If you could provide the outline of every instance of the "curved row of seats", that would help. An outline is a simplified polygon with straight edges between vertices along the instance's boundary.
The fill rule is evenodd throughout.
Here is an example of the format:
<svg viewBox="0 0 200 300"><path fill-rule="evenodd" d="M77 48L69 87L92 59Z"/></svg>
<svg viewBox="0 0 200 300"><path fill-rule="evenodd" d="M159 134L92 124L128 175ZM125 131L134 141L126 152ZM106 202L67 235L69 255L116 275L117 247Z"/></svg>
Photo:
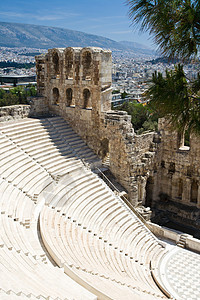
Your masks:
<svg viewBox="0 0 200 300"><path fill-rule="evenodd" d="M97 299L96 296L86 290L66 275L48 259L48 255L44 250L40 238L38 230L38 215L43 204L37 201L38 195L49 185L56 186L56 182L49 169L44 166L40 161L31 156L21 144L16 141L17 137L21 136L20 130L24 131L26 137L29 136L28 127L34 128L35 124L41 124L39 120L25 120L16 123L9 122L1 125L0 144L0 156L1 160L0 169L0 225L1 229L0 234L0 298L3 299L70 299ZM36 129L33 145L39 149L42 155L42 146L37 146L37 130ZM77 157L72 156L72 166ZM56 155L59 157L59 150ZM46 145L50 143L46 141ZM30 148L30 151L34 150Z"/></svg>
<svg viewBox="0 0 200 300"><path fill-rule="evenodd" d="M101 179L84 166L82 159L92 166L99 164L99 160L86 145L60 117L43 119L26 119L15 122L0 123L0 146L0 224L1 228L0 239L0 296L11 299L18 295L22 298L61 299L96 299L96 295L100 299L149 299L165 298L154 282L151 276L150 264L153 259L155 261L166 252L158 241L124 203L121 199L115 196ZM54 264L54 262L64 269L65 273ZM66 274L72 277L77 283L70 279ZM87 292L80 284L91 292ZM38 227L38 217L40 222L40 227ZM47 250L43 247L43 241Z"/></svg>
<svg viewBox="0 0 200 300"><path fill-rule="evenodd" d="M130 285L140 287L141 292L148 292L155 297L155 292L160 297L162 295L155 285L150 273L149 267L151 258L155 252L165 253L166 252L155 238L126 206L121 199L117 198L101 180L89 170L83 168L61 179L55 191L49 187L40 194L41 199L47 204L43 208L40 215L40 226L43 240L48 250L60 266L66 265L73 266L81 270L87 270L86 274L97 272L105 276ZM101 290L101 283L96 279L96 288ZM123 295L119 293L119 299L123 299Z"/></svg>
<svg viewBox="0 0 200 300"><path fill-rule="evenodd" d="M97 165L101 162L74 131L60 118L50 118L48 119L43 119L39 121L36 119L32 120L28 119L21 121L17 127L11 124L4 127L2 131L4 135L10 139L27 153L32 156L45 168L49 170L49 172L55 174L65 169L65 165L69 169L70 163L74 165L79 163L78 158L84 158L84 161L90 164Z"/></svg>
<svg viewBox="0 0 200 300"><path fill-rule="evenodd" d="M1 229L0 236L0 288L7 292L4 297L14 298L14 295L22 293L25 297L31 294L34 298L41 296L41 299L46 299L51 296L54 299L81 299L81 293L85 293L86 299L95 299L95 297L86 292L80 287L74 283L71 279L64 275L62 271L54 267L48 262L48 258L43 250L38 238L36 238L37 234L37 220L34 216L36 205L32 200L16 187L7 182L6 180L0 179L0 186L1 196L0 207L1 211L0 218L0 225ZM17 193L13 194L14 189Z"/></svg>

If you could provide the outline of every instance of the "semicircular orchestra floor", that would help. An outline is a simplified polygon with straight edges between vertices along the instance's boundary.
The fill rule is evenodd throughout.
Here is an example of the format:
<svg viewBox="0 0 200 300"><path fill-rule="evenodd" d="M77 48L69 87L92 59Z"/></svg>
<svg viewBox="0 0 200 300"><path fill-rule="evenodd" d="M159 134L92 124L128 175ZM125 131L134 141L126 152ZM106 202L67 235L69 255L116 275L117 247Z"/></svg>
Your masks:
<svg viewBox="0 0 200 300"><path fill-rule="evenodd" d="M162 283L165 287L170 293L172 295L178 300L200 300L200 255L190 251L181 248L176 246L177 247L171 247L171 250L165 254L165 255L161 260L159 265L160 278Z"/></svg>

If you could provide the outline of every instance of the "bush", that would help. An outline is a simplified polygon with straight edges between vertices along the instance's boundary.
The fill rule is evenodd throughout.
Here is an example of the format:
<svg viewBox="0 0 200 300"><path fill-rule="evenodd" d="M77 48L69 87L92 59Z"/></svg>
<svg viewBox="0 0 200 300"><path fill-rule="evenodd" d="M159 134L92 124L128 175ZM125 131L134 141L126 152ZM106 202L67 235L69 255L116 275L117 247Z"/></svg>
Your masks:
<svg viewBox="0 0 200 300"><path fill-rule="evenodd" d="M35 96L37 95L37 91L35 86L31 85L26 86L28 87L24 87L18 86L13 88L8 92L7 92L0 88L0 107L5 106L15 105L20 104L29 104L27 97L31 96Z"/></svg>
<svg viewBox="0 0 200 300"><path fill-rule="evenodd" d="M152 111L148 105L143 106L143 105L136 102L126 102L119 106L115 109L125 111L130 115L131 115L131 121L134 128L134 129L138 135L146 131L153 131L157 130L158 122L158 118L156 114L152 112Z"/></svg>

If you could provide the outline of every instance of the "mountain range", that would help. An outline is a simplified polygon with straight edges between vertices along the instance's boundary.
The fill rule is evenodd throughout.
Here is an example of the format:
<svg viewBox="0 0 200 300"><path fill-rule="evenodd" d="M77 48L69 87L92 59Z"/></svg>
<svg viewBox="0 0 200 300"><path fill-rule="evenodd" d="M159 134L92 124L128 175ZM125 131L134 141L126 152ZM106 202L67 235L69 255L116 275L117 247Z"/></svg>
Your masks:
<svg viewBox="0 0 200 300"><path fill-rule="evenodd" d="M150 49L146 46L133 42L127 42L125 41L119 42L100 36L89 34L82 32L73 30L54 27L36 25L17 23L0 22L0 47L21 47L38 48L45 49L57 47L66 47L70 46L75 47L81 47L92 46L97 47L108 48L112 50L130 50L139 54L152 54L152 49Z"/></svg>

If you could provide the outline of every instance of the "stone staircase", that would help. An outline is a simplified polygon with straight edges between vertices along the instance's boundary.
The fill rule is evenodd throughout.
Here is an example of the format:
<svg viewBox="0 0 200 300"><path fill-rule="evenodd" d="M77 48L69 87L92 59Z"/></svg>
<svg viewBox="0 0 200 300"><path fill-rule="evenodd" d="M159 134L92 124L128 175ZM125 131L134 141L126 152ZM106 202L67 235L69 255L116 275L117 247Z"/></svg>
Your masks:
<svg viewBox="0 0 200 300"><path fill-rule="evenodd" d="M188 235L186 234L181 234L179 240L178 239L177 245L178 247L185 248L186 246L186 239Z"/></svg>

